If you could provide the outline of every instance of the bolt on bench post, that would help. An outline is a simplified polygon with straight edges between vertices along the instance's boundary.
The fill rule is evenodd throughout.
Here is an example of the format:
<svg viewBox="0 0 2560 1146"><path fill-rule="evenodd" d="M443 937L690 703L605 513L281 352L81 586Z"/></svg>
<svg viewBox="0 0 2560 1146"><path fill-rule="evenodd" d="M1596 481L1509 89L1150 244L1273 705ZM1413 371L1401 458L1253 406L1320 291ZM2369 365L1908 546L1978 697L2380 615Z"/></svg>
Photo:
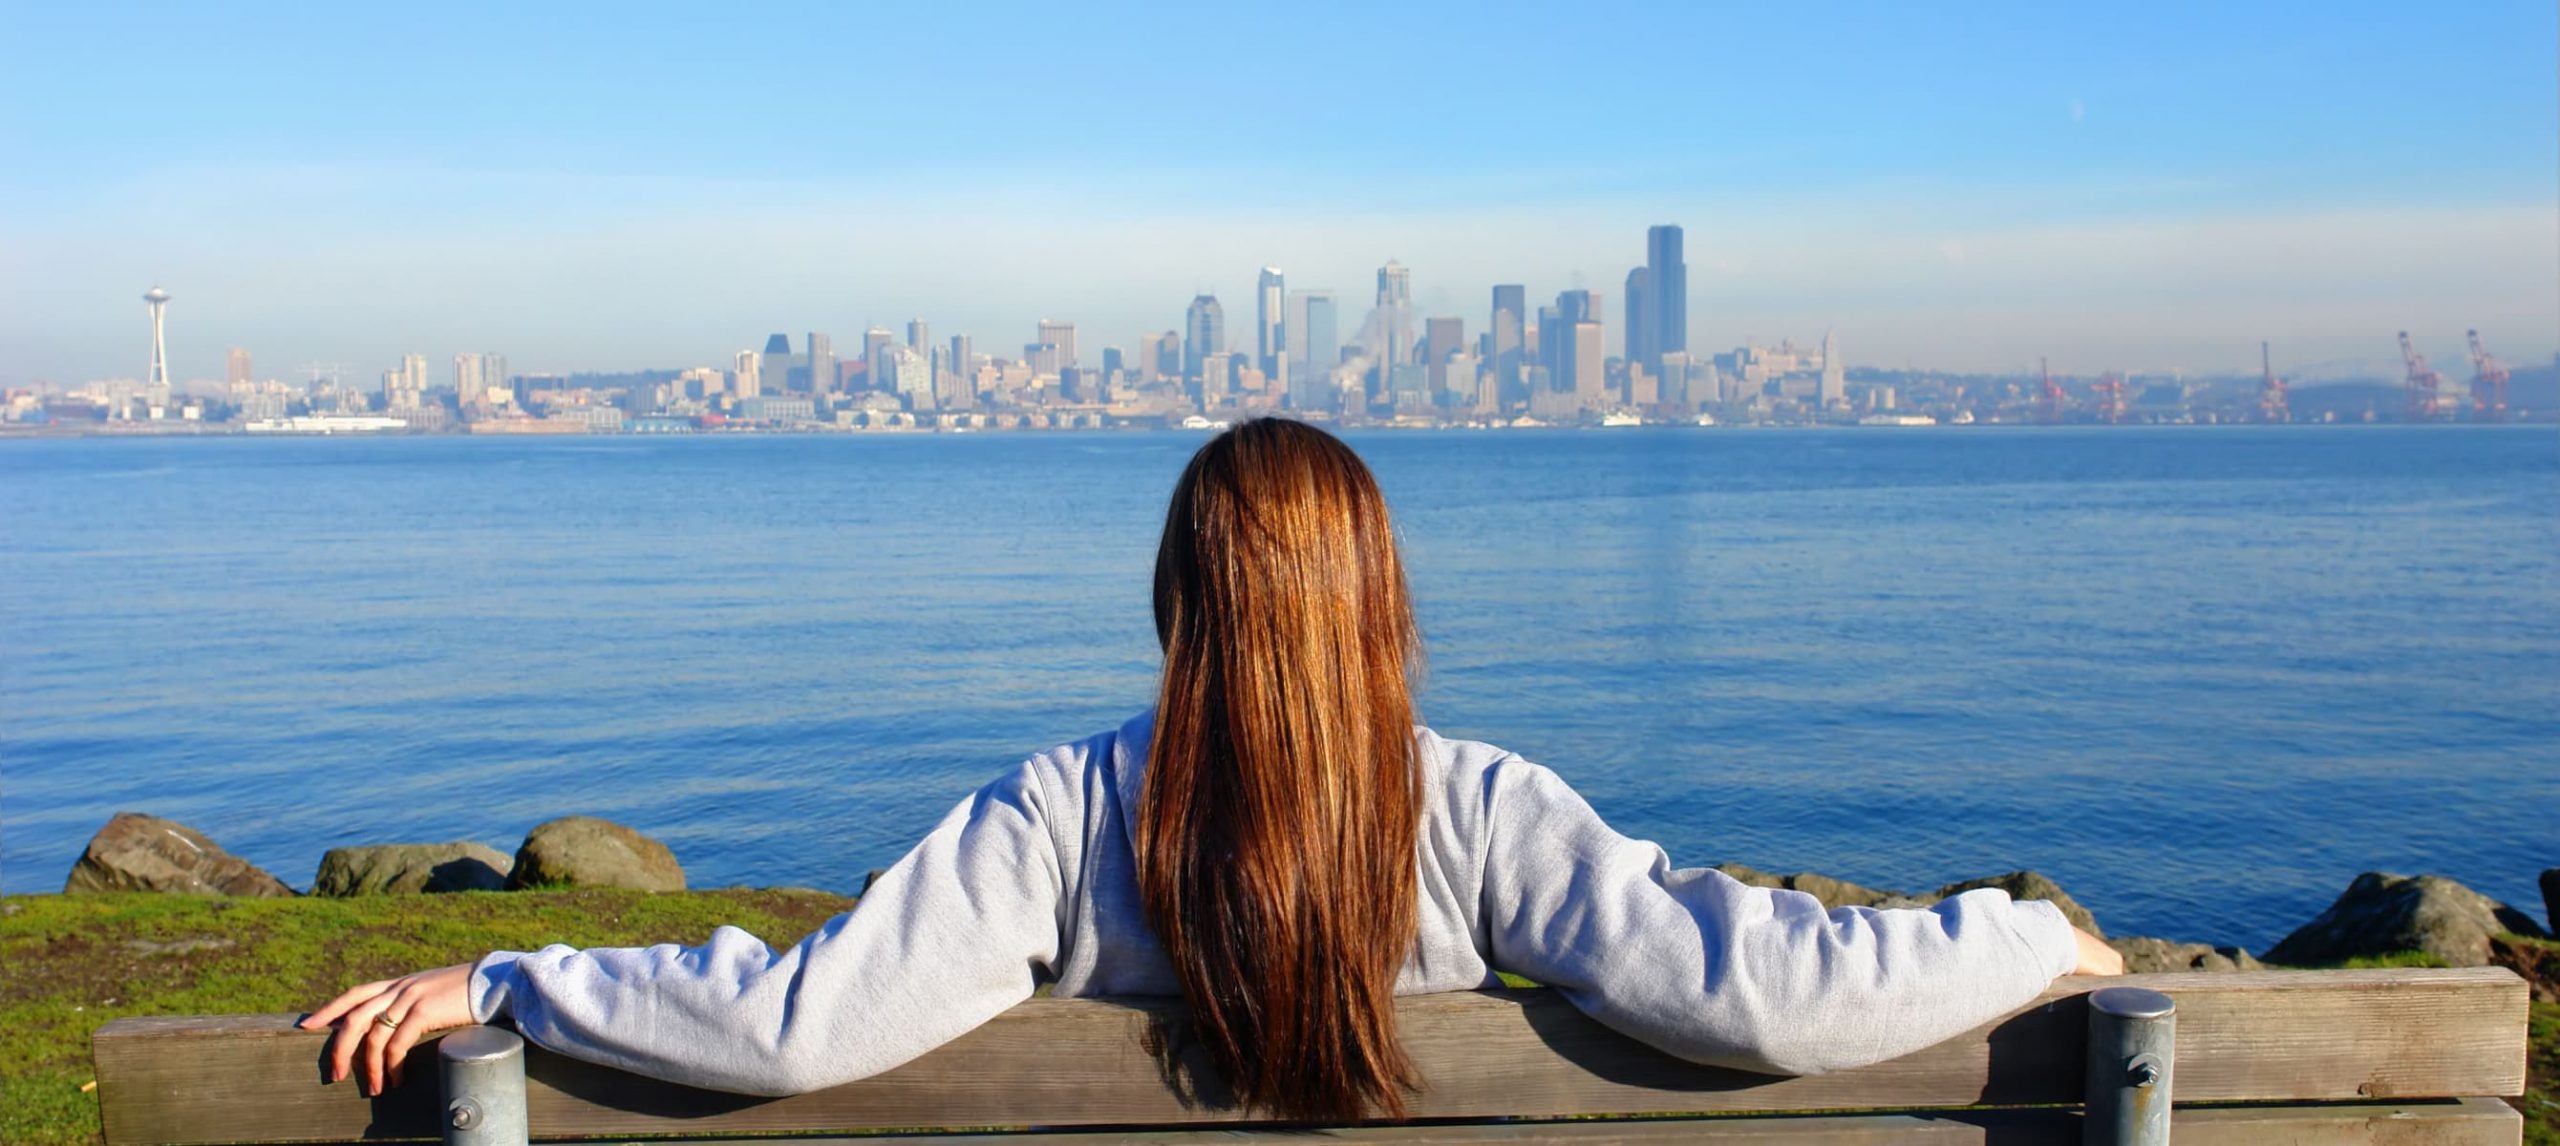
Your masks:
<svg viewBox="0 0 2560 1146"><path fill-rule="evenodd" d="M454 1031L438 1043L443 1097L444 1146L527 1146L528 1135L523 1038L512 1031L485 1026L471 1026Z"/></svg>
<svg viewBox="0 0 2560 1146"><path fill-rule="evenodd" d="M2175 1059L2175 1003L2168 995L2142 988L2110 986L2090 993L2084 1098L2083 1146L2169 1146L2172 1093Z"/></svg>

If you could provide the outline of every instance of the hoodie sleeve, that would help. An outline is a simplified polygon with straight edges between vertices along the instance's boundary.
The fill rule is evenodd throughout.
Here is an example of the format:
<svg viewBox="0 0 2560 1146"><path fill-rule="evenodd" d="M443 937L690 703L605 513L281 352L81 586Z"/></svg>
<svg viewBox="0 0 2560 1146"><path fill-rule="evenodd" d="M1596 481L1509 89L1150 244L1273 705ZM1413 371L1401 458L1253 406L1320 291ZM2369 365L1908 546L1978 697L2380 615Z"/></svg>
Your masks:
<svg viewBox="0 0 2560 1146"><path fill-rule="evenodd" d="M469 986L472 1012L480 1022L509 1017L533 1043L562 1054L681 1084L772 1096L823 1088L891 1069L973 1028L1028 997L1057 957L1061 872L1040 777L1028 763L959 803L924 840L878 879L856 907L780 953L736 927L721 927L702 945L582 950L556 945L532 953L494 952L476 964Z"/></svg>
<svg viewBox="0 0 2560 1146"><path fill-rule="evenodd" d="M1967 892L1925 910L1825 909L1810 893L1750 887L1712 869L1673 870L1660 847L1618 835L1552 771L1511 756L1486 774L1484 910L1495 965L1558 989L1585 1014L1666 1052L1696 1062L1776 1074L1815 1074L1887 1060L1952 1037L2025 1004L2077 963L2072 927L2051 903L2013 900L1996 888Z"/></svg>

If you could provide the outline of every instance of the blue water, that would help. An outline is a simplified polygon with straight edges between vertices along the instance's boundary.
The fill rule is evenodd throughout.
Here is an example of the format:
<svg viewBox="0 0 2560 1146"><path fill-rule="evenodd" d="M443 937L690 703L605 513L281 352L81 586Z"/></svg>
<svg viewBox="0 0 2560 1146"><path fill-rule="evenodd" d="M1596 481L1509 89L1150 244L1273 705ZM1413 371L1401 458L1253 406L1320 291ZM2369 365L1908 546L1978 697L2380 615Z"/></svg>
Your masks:
<svg viewBox="0 0 2560 1146"><path fill-rule="evenodd" d="M2560 851L2560 447L2549 429L2443 428L1391 433L1355 437L1394 502L1432 655L1425 716L1447 734L1492 740L1557 768L1623 831L1662 841L1681 864L1731 860L1909 889L2026 866L2053 874L2114 930L2264 946L2320 909L2360 870L2438 871L2521 905ZM668 841L695 882L856 887L968 790L1034 749L1114 725L1149 701L1154 659L1145 585L1166 491L1197 438L1168 434L817 438L18 441L0 454L0 889L55 890L88 834L118 808L175 816L298 885L333 844L471 837L508 851L532 823L572 811L614 817Z"/></svg>

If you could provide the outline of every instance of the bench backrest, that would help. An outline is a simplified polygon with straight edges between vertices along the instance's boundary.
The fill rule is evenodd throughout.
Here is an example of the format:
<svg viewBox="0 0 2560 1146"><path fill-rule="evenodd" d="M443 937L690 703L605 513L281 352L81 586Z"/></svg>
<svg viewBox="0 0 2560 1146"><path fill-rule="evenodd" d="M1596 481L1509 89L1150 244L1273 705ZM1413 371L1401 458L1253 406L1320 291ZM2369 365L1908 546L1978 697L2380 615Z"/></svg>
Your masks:
<svg viewBox="0 0 2560 1146"><path fill-rule="evenodd" d="M2302 1129L2325 1117L2370 1142L2373 1118L2297 1105L2395 1099L2399 1122L2437 1126L2425 1141L2517 1141L2520 1123L2502 1103L2459 1100L2521 1093L2524 1080L2526 985L2508 970L2487 968L2153 975L2059 981L2037 1002L1968 1034L1888 1063L1821 1077L1777 1078L1696 1066L1661 1054L1588 1020L1552 991L1491 991L1408 997L1398 1002L1402 1038L1426 1084L1409 1109L1413 1119L1456 1120L2072 1105L2081 1101L2088 991L2097 985L2144 985L2176 1000L2175 1094L2181 1139L2214 1137L2211 1103L2296 1103ZM1148 1048L1152 1031L1180 1010L1171 1000L1042 1000L1030 1001L916 1061L880 1076L809 1094L771 1100L689 1090L533 1050L527 1060L529 1119L536 1137L687 1136L1006 1127L1201 1127L1239 1122L1195 1064L1171 1073ZM434 1138L440 1133L434 1045L422 1046L407 1067L409 1086L379 1100L318 1081L324 1035L295 1029L292 1016L124 1017L97 1030L93 1046L107 1146ZM1996 1116L1940 1116L1870 1126L1979 1127ZM2225 1112L2253 1127L2234 1140L2269 1138L2267 1112ZM1624 1138L1635 1123L1550 1123L1547 1129L1616 1127ZM1809 1133L1839 1119L1788 1121ZM2013 1113L2012 1120L2063 1117L2050 1110ZM2457 1122L2486 1137L2442 1134Z"/></svg>

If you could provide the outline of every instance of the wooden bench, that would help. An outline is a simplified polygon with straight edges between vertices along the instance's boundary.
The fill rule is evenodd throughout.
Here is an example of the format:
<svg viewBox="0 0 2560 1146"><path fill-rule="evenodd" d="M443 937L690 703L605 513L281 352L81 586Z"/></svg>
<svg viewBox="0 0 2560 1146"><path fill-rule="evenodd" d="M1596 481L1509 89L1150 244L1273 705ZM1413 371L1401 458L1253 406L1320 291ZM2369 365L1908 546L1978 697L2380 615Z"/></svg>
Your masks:
<svg viewBox="0 0 2560 1146"><path fill-rule="evenodd" d="M1672 1059L1595 1024L1553 993L1527 989L1410 997L1399 1002L1404 1042L1426 1081L1406 1124L1325 1129L1324 1136L1383 1142L1704 1140L1735 1143L2080 1142L2093 987L2136 986L2174 998L2174 1132L2179 1143L2519 1143L2523 1122L2499 1097L2522 1092L2528 992L2512 972L2489 968L2156 975L2059 981L2037 1002L1968 1034L1891 1062L1823 1077L1777 1078L1702 1067ZM815 1093L771 1100L690 1090L532 1050L522 1054L523 1098L534 1138L831 1136L935 1131L967 1141L1030 1130L1070 1143L1172 1137L1268 1136L1221 1105L1195 1065L1178 1054L1169 1070L1148 1047L1179 1008L1168 1001L1032 1000L923 1058L883 1075ZM295 1029L292 1015L122 1018L93 1037L106 1146L435 1139L445 1131L436 1045L421 1046L407 1067L408 1086L376 1100L318 1080L324 1035ZM513 1040L486 1030L456 1044Z"/></svg>

